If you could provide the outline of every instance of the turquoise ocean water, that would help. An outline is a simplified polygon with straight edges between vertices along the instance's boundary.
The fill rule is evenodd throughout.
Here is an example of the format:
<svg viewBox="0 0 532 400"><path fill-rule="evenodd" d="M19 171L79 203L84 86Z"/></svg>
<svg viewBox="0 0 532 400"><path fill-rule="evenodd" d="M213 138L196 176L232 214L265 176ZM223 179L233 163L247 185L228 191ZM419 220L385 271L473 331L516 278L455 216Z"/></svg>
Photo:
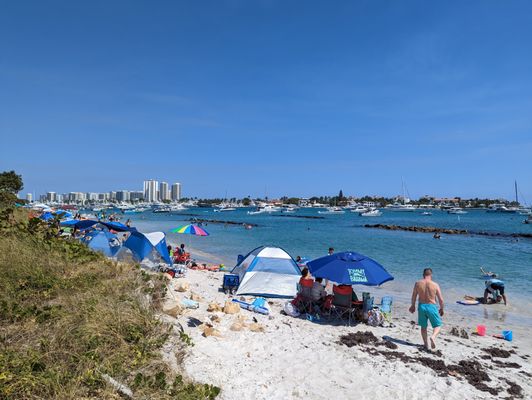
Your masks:
<svg viewBox="0 0 532 400"><path fill-rule="evenodd" d="M337 252L351 250L364 254L377 260L395 277L394 281L372 290L378 295L392 293L399 300L408 301L413 283L419 278L424 267L429 266L434 270L434 279L440 283L446 302L450 308L467 316L482 313L484 317L492 318L525 326L532 326L532 239L497 238L465 235L443 235L440 240L433 239L432 234L364 228L364 224L386 224L427 226L510 233L532 233L532 225L523 224L523 215L488 213L482 210L471 210L465 215L448 214L443 211L434 210L432 216L425 216L418 213L384 211L381 217L362 217L354 213L329 215L319 214L317 209L302 209L293 214L280 213L247 215L248 208L230 212L215 212L211 209L193 208L181 213L159 214L150 212L124 216L123 220L129 217L140 230L145 232L159 230L166 232L171 243L185 243L192 248L217 255L227 266L233 266L238 254L244 254L261 245L273 245L282 247L294 257L298 255L311 259L325 255L329 247L334 247ZM485 284L480 274L480 265L486 270L495 271L505 279L509 306L477 307L458 306L454 303L465 294L482 296ZM259 225L248 231L241 226L208 223L203 227L211 233L207 238L173 234L168 231L195 217L200 218L253 223ZM293 218L306 215L324 217L320 219Z"/></svg>

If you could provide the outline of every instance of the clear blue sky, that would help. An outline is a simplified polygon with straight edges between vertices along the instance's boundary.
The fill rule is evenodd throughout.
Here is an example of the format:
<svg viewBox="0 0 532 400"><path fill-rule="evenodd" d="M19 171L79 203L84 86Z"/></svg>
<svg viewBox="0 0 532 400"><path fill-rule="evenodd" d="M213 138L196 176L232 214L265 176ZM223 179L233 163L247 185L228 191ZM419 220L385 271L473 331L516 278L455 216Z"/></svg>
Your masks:
<svg viewBox="0 0 532 400"><path fill-rule="evenodd" d="M0 14L0 170L14 169L23 174L27 191L107 191L113 189L140 189L145 178L183 182L185 195L201 196L288 195L336 194L340 188L348 195L377 194L399 194L403 175L411 195L513 196L513 180L517 178L522 194L532 203L532 2L528 1L299 1L65 1L3 1Z"/></svg>

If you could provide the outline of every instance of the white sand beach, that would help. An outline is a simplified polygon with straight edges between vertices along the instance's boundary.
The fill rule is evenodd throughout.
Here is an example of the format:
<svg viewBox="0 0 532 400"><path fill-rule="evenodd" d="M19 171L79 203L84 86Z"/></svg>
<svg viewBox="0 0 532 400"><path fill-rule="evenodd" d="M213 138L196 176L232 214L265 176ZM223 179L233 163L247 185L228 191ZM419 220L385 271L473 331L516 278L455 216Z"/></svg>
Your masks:
<svg viewBox="0 0 532 400"><path fill-rule="evenodd" d="M242 309L236 314L206 311L210 302L216 302L221 305L231 297L220 291L224 273L189 270L186 277L169 281L168 305L191 296L191 292L200 297L199 308L186 310L175 318L166 315L165 319L183 329L195 344L188 347L183 363L185 373L195 381L213 384L222 388L220 399L345 399L352 398L375 399L483 399L495 395L501 398L532 398L532 366L530 360L531 340L520 330L514 331L515 341L509 342L488 336L480 337L472 334L477 322L449 313L444 318L444 326L438 341L438 349L442 353L428 353L417 348L421 341L418 327L413 322L415 317L407 312L407 304L394 304L393 317L394 328L370 327L362 323L351 327L322 321L315 323L301 317L295 318L280 313L286 300L269 300L270 315L263 315ZM397 344L397 350L372 343L350 346L340 343L340 336L354 332L371 332L382 343L384 338ZM495 357L482 350L494 348L510 351L501 357ZM219 336L204 336L202 323L209 323ZM459 365L462 360L462 366L484 372L488 375L470 376ZM468 333L468 339L451 335L452 328L463 329ZM496 322L487 325L488 334L498 332ZM230 328L236 322L248 325L238 332ZM175 290L185 282L191 287L183 293ZM479 385L475 385L474 379L480 379Z"/></svg>

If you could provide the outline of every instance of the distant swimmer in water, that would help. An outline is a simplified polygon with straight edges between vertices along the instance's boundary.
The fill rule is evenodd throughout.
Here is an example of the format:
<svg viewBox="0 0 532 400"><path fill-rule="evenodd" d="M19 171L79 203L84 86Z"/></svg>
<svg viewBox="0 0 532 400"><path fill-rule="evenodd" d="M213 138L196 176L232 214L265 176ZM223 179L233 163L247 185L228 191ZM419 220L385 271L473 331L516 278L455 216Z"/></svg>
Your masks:
<svg viewBox="0 0 532 400"><path fill-rule="evenodd" d="M433 236L434 239L440 239L441 237L441 236L437 231Z"/></svg>
<svg viewBox="0 0 532 400"><path fill-rule="evenodd" d="M481 272L484 277L496 278L497 276L497 274L493 272L489 271L486 271L482 268L484 267L480 267Z"/></svg>

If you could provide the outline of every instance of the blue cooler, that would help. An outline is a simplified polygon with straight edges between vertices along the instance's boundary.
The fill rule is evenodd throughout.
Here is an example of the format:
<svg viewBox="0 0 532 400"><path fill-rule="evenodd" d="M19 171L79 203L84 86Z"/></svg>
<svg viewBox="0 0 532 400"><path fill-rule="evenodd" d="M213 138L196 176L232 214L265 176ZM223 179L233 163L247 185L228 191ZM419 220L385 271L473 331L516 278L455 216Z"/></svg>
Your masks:
<svg viewBox="0 0 532 400"><path fill-rule="evenodd" d="M223 281L223 289L226 294L229 293L233 294L232 293L236 291L239 285L239 275L233 274L224 274Z"/></svg>

